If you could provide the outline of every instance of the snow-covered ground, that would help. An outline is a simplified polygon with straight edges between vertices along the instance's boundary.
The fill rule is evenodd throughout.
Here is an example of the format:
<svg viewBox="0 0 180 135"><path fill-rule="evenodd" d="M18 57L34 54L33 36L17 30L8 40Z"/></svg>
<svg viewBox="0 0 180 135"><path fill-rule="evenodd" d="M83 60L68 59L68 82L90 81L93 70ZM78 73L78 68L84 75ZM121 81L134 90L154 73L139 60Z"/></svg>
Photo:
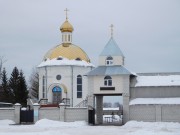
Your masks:
<svg viewBox="0 0 180 135"><path fill-rule="evenodd" d="M123 126L88 126L87 123L83 122L84 121L78 122L71 122L69 123L65 122L53 121L45 119L43 119L32 125L8 125L15 123L9 120L0 120L0 135L100 135L150 135L180 135L180 123L176 123L150 122L141 122L131 121L126 124Z"/></svg>

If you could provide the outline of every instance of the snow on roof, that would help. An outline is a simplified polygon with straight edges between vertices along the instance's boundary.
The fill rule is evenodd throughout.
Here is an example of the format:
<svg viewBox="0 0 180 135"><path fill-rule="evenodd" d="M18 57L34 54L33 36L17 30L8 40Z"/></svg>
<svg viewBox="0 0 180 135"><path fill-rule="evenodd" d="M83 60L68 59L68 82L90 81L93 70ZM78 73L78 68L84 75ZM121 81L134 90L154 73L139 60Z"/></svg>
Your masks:
<svg viewBox="0 0 180 135"><path fill-rule="evenodd" d="M133 105L148 104L180 104L180 98L138 98L131 100L129 104L129 105Z"/></svg>
<svg viewBox="0 0 180 135"><path fill-rule="evenodd" d="M180 86L180 75L168 75L164 76L137 76L137 84L136 82L135 87L150 86Z"/></svg>
<svg viewBox="0 0 180 135"><path fill-rule="evenodd" d="M81 66L90 67L88 66L93 67L95 66L91 63L89 63L83 60L70 60L66 58L60 57L63 59L59 60L61 59L58 60L57 58L53 59L49 60L51 59L46 59L48 60L44 61L39 65L37 66L39 67L50 66L65 65L70 65Z"/></svg>

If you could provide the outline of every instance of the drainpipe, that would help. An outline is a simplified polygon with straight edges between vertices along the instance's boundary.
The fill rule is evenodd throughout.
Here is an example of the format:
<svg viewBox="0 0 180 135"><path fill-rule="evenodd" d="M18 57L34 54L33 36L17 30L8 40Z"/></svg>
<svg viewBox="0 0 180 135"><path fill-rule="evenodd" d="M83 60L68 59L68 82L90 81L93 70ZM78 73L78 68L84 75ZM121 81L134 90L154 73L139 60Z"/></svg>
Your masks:
<svg viewBox="0 0 180 135"><path fill-rule="evenodd" d="M47 67L45 65L45 73L46 83L45 87L46 85L46 96L45 96L47 100Z"/></svg>
<svg viewBox="0 0 180 135"><path fill-rule="evenodd" d="M72 73L71 82L71 90L72 94L71 92L72 96L71 94L72 98L72 99L71 103L73 108L73 66L71 66L71 75Z"/></svg>

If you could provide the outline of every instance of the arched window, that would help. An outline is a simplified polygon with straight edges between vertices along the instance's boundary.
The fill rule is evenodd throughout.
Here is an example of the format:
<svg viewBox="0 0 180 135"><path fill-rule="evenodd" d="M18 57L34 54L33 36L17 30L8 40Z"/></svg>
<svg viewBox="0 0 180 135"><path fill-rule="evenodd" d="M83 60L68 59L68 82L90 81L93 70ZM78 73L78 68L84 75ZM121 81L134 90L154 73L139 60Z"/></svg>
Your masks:
<svg viewBox="0 0 180 135"><path fill-rule="evenodd" d="M68 39L69 43L71 40L70 39L70 35L68 35Z"/></svg>
<svg viewBox="0 0 180 135"><path fill-rule="evenodd" d="M112 65L113 63L113 58L110 56L106 58L106 65Z"/></svg>
<svg viewBox="0 0 180 135"><path fill-rule="evenodd" d="M63 58L62 57L58 57L57 60L63 60Z"/></svg>
<svg viewBox="0 0 180 135"><path fill-rule="evenodd" d="M76 58L77 61L81 61L81 59L80 58Z"/></svg>
<svg viewBox="0 0 180 135"><path fill-rule="evenodd" d="M109 76L105 76L104 81L104 85L107 86L112 86L112 78Z"/></svg>
<svg viewBox="0 0 180 135"><path fill-rule="evenodd" d="M82 98L82 77L83 76L79 75L77 77L77 98Z"/></svg>
<svg viewBox="0 0 180 135"><path fill-rule="evenodd" d="M54 92L61 92L62 90L59 86L55 86L52 90Z"/></svg>

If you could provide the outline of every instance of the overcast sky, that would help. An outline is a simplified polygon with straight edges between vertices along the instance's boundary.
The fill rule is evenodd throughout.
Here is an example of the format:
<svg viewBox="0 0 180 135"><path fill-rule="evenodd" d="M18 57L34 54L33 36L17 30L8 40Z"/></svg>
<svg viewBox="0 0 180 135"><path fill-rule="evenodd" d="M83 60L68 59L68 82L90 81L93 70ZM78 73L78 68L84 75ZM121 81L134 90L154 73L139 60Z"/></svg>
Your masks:
<svg viewBox="0 0 180 135"><path fill-rule="evenodd" d="M65 14L64 9L67 8L71 11L68 12L69 22L74 26L73 39L73 43L79 46L87 53L90 58L92 63L97 66L98 64L98 57L104 47L110 38L110 25L114 23L114 38L125 56L125 64L126 68L133 72L180 72L180 0L0 0L0 56L4 56L7 61L4 66L7 70L8 74L11 74L13 68L16 66L24 71L27 79L32 72L32 68L40 64L45 54L48 50L61 43L61 34L59 30L60 26L65 20Z"/></svg>

